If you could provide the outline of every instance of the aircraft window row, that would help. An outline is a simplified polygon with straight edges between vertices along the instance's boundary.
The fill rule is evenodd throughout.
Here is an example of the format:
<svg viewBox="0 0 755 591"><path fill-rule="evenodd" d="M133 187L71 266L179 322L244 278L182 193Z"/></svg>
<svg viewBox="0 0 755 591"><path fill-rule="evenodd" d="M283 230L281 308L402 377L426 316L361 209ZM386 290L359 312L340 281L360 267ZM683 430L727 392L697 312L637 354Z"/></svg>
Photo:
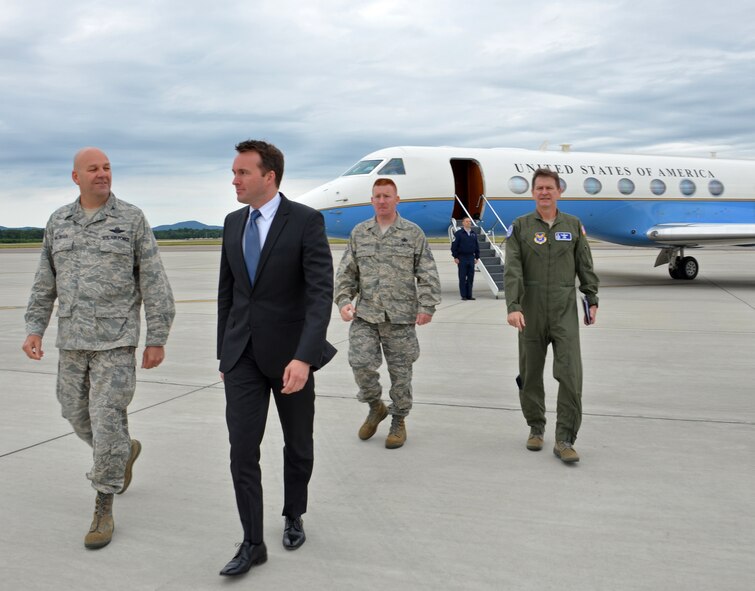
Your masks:
<svg viewBox="0 0 755 591"><path fill-rule="evenodd" d="M519 176L515 176L510 178L508 185L510 191L515 194L520 195L525 194L529 189L529 181L523 177ZM584 191L590 195L596 195L602 191L602 185L601 181L593 177L589 177L584 180L583 185ZM621 178L618 182L618 190L623 195L631 195L636 189L634 182L627 178ZM694 182L688 179L682 179L679 184L679 188L682 194L686 196L691 196L695 194L697 188ZM653 179L650 184L650 189L653 194L659 196L664 194L667 189L666 183L659 179ZM720 196L724 191L724 186L719 180L715 179L708 182L708 189L711 195L716 196ZM562 192L566 191L567 186L563 178L561 180L561 188Z"/></svg>

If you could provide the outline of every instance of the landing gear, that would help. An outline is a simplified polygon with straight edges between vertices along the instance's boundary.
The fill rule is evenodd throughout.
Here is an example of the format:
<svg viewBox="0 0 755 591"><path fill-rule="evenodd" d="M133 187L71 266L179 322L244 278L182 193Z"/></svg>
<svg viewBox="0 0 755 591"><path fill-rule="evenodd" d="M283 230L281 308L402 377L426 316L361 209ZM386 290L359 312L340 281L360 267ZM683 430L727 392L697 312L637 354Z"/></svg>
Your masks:
<svg viewBox="0 0 755 591"><path fill-rule="evenodd" d="M693 257L687 256L678 256L669 263L669 274L673 279L692 280L698 275L699 267L697 260Z"/></svg>
<svg viewBox="0 0 755 591"><path fill-rule="evenodd" d="M699 271L699 265L695 258L684 255L684 247L675 246L663 248L658 255L654 266L658 267L664 264L668 264L668 271L671 278L682 280L690 280L695 279Z"/></svg>

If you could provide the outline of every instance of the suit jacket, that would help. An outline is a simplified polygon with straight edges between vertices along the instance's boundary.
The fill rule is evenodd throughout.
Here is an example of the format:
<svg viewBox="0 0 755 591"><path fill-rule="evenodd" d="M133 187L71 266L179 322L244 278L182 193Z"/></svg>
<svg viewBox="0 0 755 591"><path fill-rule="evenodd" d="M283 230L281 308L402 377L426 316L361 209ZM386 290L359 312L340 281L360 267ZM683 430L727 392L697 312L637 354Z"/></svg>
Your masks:
<svg viewBox="0 0 755 591"><path fill-rule="evenodd" d="M282 377L286 365L293 359L308 362L314 370L323 367L337 351L325 338L331 314L333 293L333 272L331 252L325 233L323 215L316 210L289 200L281 194L281 200L262 249L254 283L251 288L242 248L243 236L249 212L248 205L231 213L225 218L219 282L217 352L221 372L227 372L237 363L251 339L255 361L263 373L269 377Z"/></svg>

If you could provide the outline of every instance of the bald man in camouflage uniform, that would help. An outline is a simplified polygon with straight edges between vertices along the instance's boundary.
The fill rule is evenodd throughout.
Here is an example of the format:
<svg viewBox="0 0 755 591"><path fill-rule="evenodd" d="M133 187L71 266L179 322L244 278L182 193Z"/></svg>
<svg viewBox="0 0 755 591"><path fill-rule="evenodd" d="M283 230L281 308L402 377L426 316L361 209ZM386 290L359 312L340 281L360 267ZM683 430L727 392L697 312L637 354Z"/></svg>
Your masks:
<svg viewBox="0 0 755 591"><path fill-rule="evenodd" d="M379 178L373 187L372 196L375 217L359 224L353 230L336 275L335 300L344 321L351 321L349 359L359 391L356 398L370 405L370 411L359 431L359 437L365 441L374 435L379 424L388 414L392 414L392 423L384 445L389 449L400 448L406 441L405 419L412 407L412 366L419 356L419 346L414 325L429 324L440 300L440 282L435 262L424 233L417 225L400 217L396 209L399 199L395 182L386 178ZM387 408L381 399L382 392L378 370L382 362L381 345L391 379L390 397L393 403Z"/></svg>
<svg viewBox="0 0 755 591"><path fill-rule="evenodd" d="M86 548L101 548L110 542L114 527L112 515L113 493L124 493L131 481L132 467L141 450L141 444L128 434L127 409L135 390L135 351L139 340L141 303L144 303L147 331L142 367L148 369L158 366L164 358L164 347L175 313L173 295L151 230L141 210L116 198L110 191L111 173L107 156L96 147L79 150L74 160L73 180L80 188L80 197L74 202L55 211L46 225L41 255L25 317L27 337L22 348L29 358L39 360L43 357L42 339L50 319L54 303L58 299L58 332L56 345L59 349L57 396L61 404L63 417L69 421L77 435L93 448L93 466L87 476L97 492L94 517L85 539Z"/></svg>

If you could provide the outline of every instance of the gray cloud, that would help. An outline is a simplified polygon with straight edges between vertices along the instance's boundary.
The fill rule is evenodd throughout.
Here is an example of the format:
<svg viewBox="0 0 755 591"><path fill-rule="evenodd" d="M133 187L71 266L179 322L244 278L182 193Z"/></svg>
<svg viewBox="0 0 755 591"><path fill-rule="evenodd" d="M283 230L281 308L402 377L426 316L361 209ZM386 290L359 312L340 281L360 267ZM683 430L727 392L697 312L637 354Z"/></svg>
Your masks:
<svg viewBox="0 0 755 591"><path fill-rule="evenodd" d="M703 0L576 2L415 1L381 0L358 4L337 0L303 4L292 0L200 3L195 0L151 2L139 0L108 7L101 2L32 0L7 9L0 17L0 76L4 101L0 113L0 226L43 225L52 208L72 200L76 193L70 179L71 157L83 145L100 145L112 159L116 194L143 207L154 224L189 218L217 224L235 204L229 184L233 144L248 137L261 137L280 145L288 157L284 186L298 190L332 178L368 152L385 146L406 144L536 148L543 142L572 144L575 150L686 154L755 157L755 8L746 3L710 3Z"/></svg>

